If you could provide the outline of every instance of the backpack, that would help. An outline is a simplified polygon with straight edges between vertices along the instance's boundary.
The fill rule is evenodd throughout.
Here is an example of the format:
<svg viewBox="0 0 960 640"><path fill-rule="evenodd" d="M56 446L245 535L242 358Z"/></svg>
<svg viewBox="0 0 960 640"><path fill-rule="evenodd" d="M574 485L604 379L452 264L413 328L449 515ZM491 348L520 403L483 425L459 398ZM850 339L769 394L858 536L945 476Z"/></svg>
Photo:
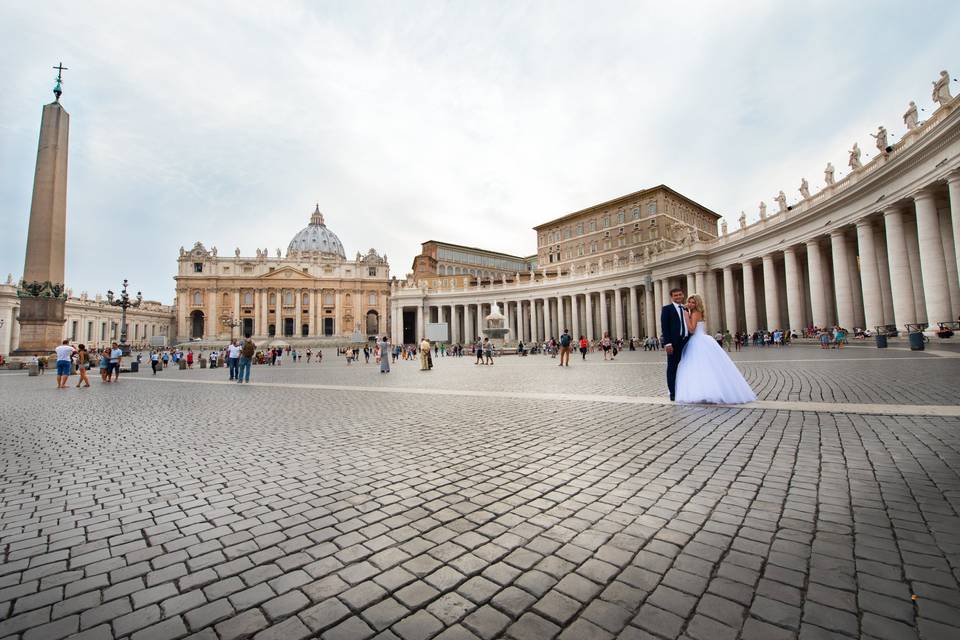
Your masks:
<svg viewBox="0 0 960 640"><path fill-rule="evenodd" d="M252 358L254 355L256 346L253 341L248 339L244 343L241 353L242 356L246 358Z"/></svg>
<svg viewBox="0 0 960 640"><path fill-rule="evenodd" d="M567 347L570 345L571 341L571 337L567 334L563 334L560 339L560 343L562 347Z"/></svg>

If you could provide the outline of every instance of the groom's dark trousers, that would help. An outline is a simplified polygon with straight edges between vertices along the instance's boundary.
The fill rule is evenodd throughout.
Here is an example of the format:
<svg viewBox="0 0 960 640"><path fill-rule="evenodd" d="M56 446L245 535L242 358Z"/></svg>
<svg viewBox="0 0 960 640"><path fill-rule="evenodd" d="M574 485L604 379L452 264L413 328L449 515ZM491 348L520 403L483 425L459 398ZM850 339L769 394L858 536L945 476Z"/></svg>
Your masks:
<svg viewBox="0 0 960 640"><path fill-rule="evenodd" d="M661 309L660 323L662 340L664 345L671 344L673 348L672 353L667 356L667 383L671 400L675 399L676 378L677 370L687 338L683 334L683 322L674 304L667 304Z"/></svg>

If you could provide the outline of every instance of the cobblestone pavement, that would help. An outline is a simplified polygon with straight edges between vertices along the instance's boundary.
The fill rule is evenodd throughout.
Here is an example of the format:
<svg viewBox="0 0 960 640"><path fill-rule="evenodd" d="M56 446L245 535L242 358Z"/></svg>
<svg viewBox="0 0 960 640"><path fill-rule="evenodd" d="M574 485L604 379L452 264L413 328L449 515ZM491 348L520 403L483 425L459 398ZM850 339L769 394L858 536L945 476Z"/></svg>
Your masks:
<svg viewBox="0 0 960 640"><path fill-rule="evenodd" d="M328 354L325 364L254 368L251 386L221 384L225 370L142 372L115 384L57 391L52 376L0 375L0 639L113 638L147 639L452 638L688 638L708 640L731 638L886 638L957 639L960 633L960 418L604 402L604 395L663 396L661 354L626 353L614 363L590 362L561 370L550 357L505 358L492 368L442 358L430 374L402 362L386 377L372 365L345 365ZM837 353L796 346L787 354L761 349L734 356L764 398L888 404L955 404L960 358L858 349ZM424 390L489 390L490 397L425 394ZM366 390L322 390L299 384L348 385ZM566 399L563 394L595 394L591 403Z"/></svg>

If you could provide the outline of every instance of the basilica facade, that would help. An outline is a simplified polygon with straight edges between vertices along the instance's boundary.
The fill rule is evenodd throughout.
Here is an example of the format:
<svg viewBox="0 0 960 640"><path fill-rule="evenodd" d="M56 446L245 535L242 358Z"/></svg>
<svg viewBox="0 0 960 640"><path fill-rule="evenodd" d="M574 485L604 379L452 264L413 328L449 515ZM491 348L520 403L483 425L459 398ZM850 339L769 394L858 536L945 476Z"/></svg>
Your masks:
<svg viewBox="0 0 960 640"><path fill-rule="evenodd" d="M327 226L318 205L306 226L291 239L284 256L278 248L272 257L267 249L257 249L254 256L241 256L238 248L231 257L218 255L217 247L207 248L199 241L189 250L181 248L176 277L176 310L177 334L182 343L188 340L218 342L250 334L254 340L310 344L329 340L362 339L386 333L389 322L389 267L386 256L372 248L349 261L340 239Z"/></svg>

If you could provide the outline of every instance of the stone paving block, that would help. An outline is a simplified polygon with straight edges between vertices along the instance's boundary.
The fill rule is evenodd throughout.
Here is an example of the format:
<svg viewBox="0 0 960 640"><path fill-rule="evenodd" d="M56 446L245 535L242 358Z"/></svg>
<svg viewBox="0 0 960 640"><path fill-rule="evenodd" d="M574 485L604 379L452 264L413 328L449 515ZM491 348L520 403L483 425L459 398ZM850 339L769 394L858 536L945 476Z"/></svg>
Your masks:
<svg viewBox="0 0 960 640"><path fill-rule="evenodd" d="M364 640L373 636L375 632L371 627L358 617L354 616L347 619L322 634L321 638L324 640Z"/></svg>
<svg viewBox="0 0 960 640"><path fill-rule="evenodd" d="M261 605L264 612L271 621L275 621L284 618L297 611L306 607L311 603L308 597L299 591L290 591L281 595L266 602Z"/></svg>
<svg viewBox="0 0 960 640"><path fill-rule="evenodd" d="M225 598L223 598L186 612L183 616L191 631L196 631L232 616L235 612L229 601Z"/></svg>
<svg viewBox="0 0 960 640"><path fill-rule="evenodd" d="M113 619L112 623L113 631L117 637L123 637L128 635L137 630L156 624L164 617L171 617L169 616L163 616L160 607L156 605L149 606Z"/></svg>
<svg viewBox="0 0 960 640"><path fill-rule="evenodd" d="M506 637L516 640L549 640L559 634L561 628L549 621L532 612L527 612L507 629Z"/></svg>
<svg viewBox="0 0 960 640"><path fill-rule="evenodd" d="M173 640L186 635L187 629L180 617L178 616L166 620L136 632L132 635L130 640Z"/></svg>
<svg viewBox="0 0 960 640"><path fill-rule="evenodd" d="M308 627L314 633L319 632L331 627L350 615L350 611L345 605L335 598L331 598L299 612L298 616Z"/></svg>
<svg viewBox="0 0 960 640"><path fill-rule="evenodd" d="M89 628L111 620L131 612L132 608L129 598L124 597L85 611L81 613L80 620L80 629L84 630Z"/></svg>
<svg viewBox="0 0 960 640"><path fill-rule="evenodd" d="M393 625L392 630L404 640L426 640L432 637L443 629L443 624L435 617L426 610L421 610L405 618Z"/></svg>
<svg viewBox="0 0 960 640"><path fill-rule="evenodd" d="M362 612L362 616L366 622L372 626L375 630L380 631L389 627L396 622L410 614L410 610L393 598L388 598L367 608Z"/></svg>
<svg viewBox="0 0 960 640"><path fill-rule="evenodd" d="M298 618L292 617L259 632L253 636L253 640L305 640L312 636L312 631Z"/></svg>
<svg viewBox="0 0 960 640"><path fill-rule="evenodd" d="M75 615L70 615L46 624L30 628L22 636L23 640L58 640L66 637L76 632L79 627L79 616Z"/></svg>
<svg viewBox="0 0 960 640"><path fill-rule="evenodd" d="M218 623L215 626L216 631L221 640L237 640L243 638L247 638L268 627L269 623L262 613L256 609L250 609L233 617Z"/></svg>

